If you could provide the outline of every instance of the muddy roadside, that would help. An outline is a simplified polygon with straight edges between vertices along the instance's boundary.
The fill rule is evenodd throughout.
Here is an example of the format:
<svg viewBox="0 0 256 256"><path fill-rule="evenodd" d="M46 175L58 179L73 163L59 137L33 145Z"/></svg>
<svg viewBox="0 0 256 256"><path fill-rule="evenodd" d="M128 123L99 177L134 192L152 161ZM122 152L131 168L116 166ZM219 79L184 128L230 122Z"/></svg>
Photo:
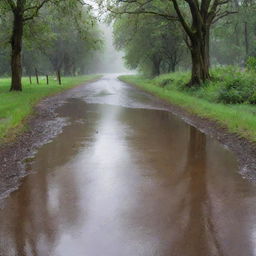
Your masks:
<svg viewBox="0 0 256 256"><path fill-rule="evenodd" d="M216 140L220 143L225 147L234 153L239 165L239 170L242 177L247 179L252 182L256 182L256 143L252 142L245 138L240 136L237 134L229 132L228 129L222 126L217 122L207 118L203 118L192 113L163 99L133 84L125 82L120 79L119 80L131 86L144 93L151 95L158 103L163 105L166 109L175 115L183 119L187 123L196 128L207 135Z"/></svg>
<svg viewBox="0 0 256 256"><path fill-rule="evenodd" d="M48 97L44 99L35 107L33 115L26 121L28 127L25 132L17 136L14 141L6 143L0 145L0 208L2 207L3 199L7 197L11 192L16 190L24 177L32 172L30 165L31 161L39 148L43 145L50 142L54 137L61 133L63 128L68 124L68 120L64 118L59 117L56 111L58 107L62 106L68 98L72 97L72 93L87 85L88 83L92 83L101 78L96 79L86 83L64 91L53 96Z"/></svg>

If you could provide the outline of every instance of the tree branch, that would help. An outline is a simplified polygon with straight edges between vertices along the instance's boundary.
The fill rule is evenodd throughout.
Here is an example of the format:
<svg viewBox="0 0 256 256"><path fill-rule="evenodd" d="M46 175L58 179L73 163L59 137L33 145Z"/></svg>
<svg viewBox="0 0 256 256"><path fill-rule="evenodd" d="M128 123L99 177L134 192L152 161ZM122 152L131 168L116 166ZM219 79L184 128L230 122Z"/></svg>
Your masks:
<svg viewBox="0 0 256 256"><path fill-rule="evenodd" d="M3 0L5 1L7 5L9 5L12 11L14 11L16 8L15 2L12 0Z"/></svg>
<svg viewBox="0 0 256 256"><path fill-rule="evenodd" d="M178 16L180 22L184 29L187 34L191 37L193 36L193 32L192 31L186 22L182 14L178 5L177 0L171 0L173 4L175 10Z"/></svg>
<svg viewBox="0 0 256 256"><path fill-rule="evenodd" d="M24 22L31 20L38 15L39 11L46 3L52 1L50 0L43 0L39 5L31 6L32 7L27 7L24 11L24 13L28 11L31 11L32 9L33 13L34 14L29 15L31 16L25 17L23 19Z"/></svg>
<svg viewBox="0 0 256 256"><path fill-rule="evenodd" d="M215 17L212 21L212 24L215 24L216 22L224 17L229 15L238 13L238 11L227 11L223 12L216 16Z"/></svg>

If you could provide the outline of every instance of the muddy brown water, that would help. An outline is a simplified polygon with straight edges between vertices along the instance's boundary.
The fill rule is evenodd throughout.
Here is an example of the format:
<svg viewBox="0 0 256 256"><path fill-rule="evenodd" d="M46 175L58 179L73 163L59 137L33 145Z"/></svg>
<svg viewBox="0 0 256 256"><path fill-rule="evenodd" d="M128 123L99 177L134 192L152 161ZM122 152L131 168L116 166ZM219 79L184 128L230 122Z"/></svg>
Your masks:
<svg viewBox="0 0 256 256"><path fill-rule="evenodd" d="M4 206L0 211L0 256L153 256L199 256L216 255L245 256L256 255L256 186L242 177L239 173L237 162L232 153L215 141L164 109L153 97L139 91L117 80L114 75L109 75L96 82L74 90L65 104L58 109L59 115L68 119L69 123L53 141L40 148L33 161L32 167L33 173L24 179L19 189L11 194L4 202Z"/></svg>

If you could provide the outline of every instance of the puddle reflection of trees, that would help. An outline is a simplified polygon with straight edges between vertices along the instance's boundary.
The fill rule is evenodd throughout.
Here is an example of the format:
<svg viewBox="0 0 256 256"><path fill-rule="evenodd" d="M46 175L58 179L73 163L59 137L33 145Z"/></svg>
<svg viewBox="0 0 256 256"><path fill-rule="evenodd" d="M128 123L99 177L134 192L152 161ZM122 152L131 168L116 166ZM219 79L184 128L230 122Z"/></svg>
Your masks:
<svg viewBox="0 0 256 256"><path fill-rule="evenodd" d="M224 245L234 242L241 242L231 248L239 248L242 242L244 246L232 255L241 255L241 250L246 255L253 255L250 239L249 224L245 225L246 212L236 218L242 222L239 232L243 238L232 237L232 227L227 222L222 229L228 229L224 237L220 233L220 227L216 227L214 207L210 195L221 193L216 185L220 183L218 179L214 184L214 189L209 179L212 175L220 179L225 178L218 173L230 168L226 162L225 155L219 157L214 150L220 152L218 148L213 147L210 152L205 135L165 112L153 110L135 109L116 109L117 107L90 104L86 106L83 102L74 100L70 104L75 105L72 111L68 102L61 110L62 115L73 115L70 126L66 127L63 133L56 138L53 143L46 145L39 151L34 167L38 172L27 177L18 191L14 192L8 200L4 209L0 211L0 256L52 256L63 234L75 231L86 213L80 208L79 173L74 176L74 171L79 168L72 159L85 145L85 139L89 144L91 139L95 140L95 132L102 117L99 113L110 120L109 124L117 119L120 123L122 129L127 128L120 136L124 139L125 145L135 164L135 170L127 172L124 181L124 188L133 196L133 207L126 210L126 217L121 223L126 235L130 230L132 239L140 226L138 241L148 241L148 235L152 236L159 244L158 253L162 255L183 255L190 256L223 255L219 241ZM234 178L232 173L225 182L228 187L228 193L237 196L237 183L241 178ZM224 199L221 211L227 215L227 205ZM209 158L218 163L215 167L209 167ZM83 119L87 125L76 121ZM125 186L130 181L134 186ZM246 181L242 188L249 187ZM235 216L232 208L230 216ZM244 202L244 209L249 209ZM213 191L210 194L209 185ZM218 170L220 164L223 168ZM53 171L58 167L58 172ZM252 191L251 196L256 195ZM110 112L109 117L105 114Z"/></svg>
<svg viewBox="0 0 256 256"><path fill-rule="evenodd" d="M76 176L73 175L71 170L67 170L62 178L61 176L53 177L49 176L43 171L39 171L37 174L29 176L20 189L11 199L7 206L8 207L7 211L3 210L6 216L1 216L1 219L5 221L5 225L1 225L0 229L4 228L7 230L1 230L1 238L8 240L12 243L12 247L8 248L8 252L4 252L0 255L5 255L34 256L41 255L43 256L52 255L51 252L54 247L55 243L58 239L60 230L68 230L74 226L79 218L78 200L78 196ZM55 196L55 204L58 208L52 211L49 201L49 191L51 191L49 185L58 190L57 199ZM12 250L14 251L12 255Z"/></svg>
<svg viewBox="0 0 256 256"><path fill-rule="evenodd" d="M46 256L54 255L53 251L59 239L61 234L66 233L79 224L79 216L81 212L79 208L79 181L71 160L79 151L82 146L83 138L91 132L91 126L86 126L80 123L73 122L70 126L66 127L63 133L56 138L53 142L44 146L38 153L32 169L38 171L25 178L20 188L12 194L5 204L5 208L0 211L0 220L3 224L0 227L0 256ZM58 172L53 171L58 166Z"/></svg>
<svg viewBox="0 0 256 256"><path fill-rule="evenodd" d="M195 128L191 126L190 129L190 134L187 155L187 161L183 178L187 178L188 182L188 187L185 195L186 199L183 203L186 201L188 214L185 227L175 247L177 251L185 255L194 255L198 256L213 255L223 255L215 232L211 214L211 207L207 189L207 179L206 156L207 158L206 149L206 136Z"/></svg>

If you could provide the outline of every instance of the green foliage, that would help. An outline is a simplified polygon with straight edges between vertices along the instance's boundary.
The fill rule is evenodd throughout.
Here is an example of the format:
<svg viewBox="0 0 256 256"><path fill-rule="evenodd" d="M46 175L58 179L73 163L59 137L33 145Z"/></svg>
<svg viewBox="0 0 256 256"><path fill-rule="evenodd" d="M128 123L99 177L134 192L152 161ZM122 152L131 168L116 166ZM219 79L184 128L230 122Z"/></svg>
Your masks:
<svg viewBox="0 0 256 256"><path fill-rule="evenodd" d="M252 81L245 80L238 78L234 78L229 80L224 81L223 86L220 91L219 94L219 101L225 103L229 104L246 103L256 104L255 98L255 95L256 87L252 82Z"/></svg>
<svg viewBox="0 0 256 256"><path fill-rule="evenodd" d="M48 86L43 78L40 79L40 84L38 85L34 83L30 86L28 78L23 78L23 92L9 92L10 78L0 79L0 95L1 99L0 110L0 141L5 140L10 137L10 134L15 135L24 128L24 120L33 112L33 108L38 101L45 97L62 91L80 84L85 83L91 80L98 78L100 76L94 75L87 75L89 76L71 77L66 77L62 79L62 86L58 85L57 81L50 77L50 83Z"/></svg>
<svg viewBox="0 0 256 256"><path fill-rule="evenodd" d="M168 90L176 90L185 92L196 97L205 99L211 102L219 103L232 104L242 104L240 103L256 104L255 98L256 90L256 77L254 73L242 71L237 67L232 66L228 66L224 68L216 68L211 70L212 76L212 80L204 84L200 87L195 87L189 88L185 85L189 80L189 72L178 72L170 74L161 75L153 80L156 85L160 87L163 87Z"/></svg>
<svg viewBox="0 0 256 256"><path fill-rule="evenodd" d="M128 67L132 69L138 69L148 76L155 76L161 73L174 71L181 59L182 54L181 47L183 47L183 42L182 35L177 24L171 22L159 16L146 15L140 14L142 15L133 16L132 18L128 15L123 15L120 17L116 17L114 25L114 40L116 48L125 52L125 61Z"/></svg>
<svg viewBox="0 0 256 256"><path fill-rule="evenodd" d="M218 69L213 72L214 76L219 80L216 82L214 82L216 90L217 96L214 100L218 102L229 104L235 104L244 103L255 104L256 78L254 74L255 73L242 71L237 68L233 67L226 67L228 68Z"/></svg>
<svg viewBox="0 0 256 256"><path fill-rule="evenodd" d="M250 71L254 71L255 73L256 69L256 57L250 56L249 56L246 63L246 68Z"/></svg>
<svg viewBox="0 0 256 256"><path fill-rule="evenodd" d="M37 52L46 57L50 65L50 69L54 71L61 70L66 75L84 74L88 69L88 67L95 51L100 48L101 44L100 35L95 17L94 17L89 9L85 7L81 9L81 6L77 6L68 12L65 10L62 11L58 9L50 8L43 10L44 15L38 19L36 23L30 26L43 27L44 25L44 30L34 29L36 38L33 42L29 40L32 50L26 52L28 56L34 56ZM43 31L43 33L38 33L39 31ZM44 58L40 57L40 61ZM65 16L62 15L64 11Z"/></svg>
<svg viewBox="0 0 256 256"><path fill-rule="evenodd" d="M97 50L101 49L101 38L97 21L91 9L88 5L83 6L81 1L77 0L57 0L55 1L48 1L40 10L34 18L25 22L24 25L23 46L22 53L23 75L27 75L34 74L36 68L43 74L54 74L58 68L66 75L82 74L87 73ZM10 40L12 29L13 14L7 2L0 5L0 75L10 75ZM25 0L26 8L32 8L27 10L24 15L27 16L33 15L33 8L39 4L42 0Z"/></svg>
<svg viewBox="0 0 256 256"><path fill-rule="evenodd" d="M211 50L212 64L230 65L234 65L245 66L246 59L250 56L256 56L256 48L255 39L256 33L255 29L256 23L256 18L255 14L256 2L252 1L245 0L243 1L234 1L236 7L237 13L232 15L227 16L222 19L213 27L211 35Z"/></svg>

